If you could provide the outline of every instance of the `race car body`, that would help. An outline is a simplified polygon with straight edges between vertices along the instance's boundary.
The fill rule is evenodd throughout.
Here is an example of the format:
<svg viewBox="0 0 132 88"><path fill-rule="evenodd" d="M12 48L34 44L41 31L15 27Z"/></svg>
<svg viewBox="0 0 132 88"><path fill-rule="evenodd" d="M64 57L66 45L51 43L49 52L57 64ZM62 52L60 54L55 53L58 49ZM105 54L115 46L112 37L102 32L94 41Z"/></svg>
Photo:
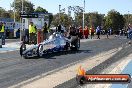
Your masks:
<svg viewBox="0 0 132 88"><path fill-rule="evenodd" d="M75 49L73 50L78 50L80 47L80 39L76 36L71 36L69 40L68 38L63 36L63 34L56 32L54 33L53 34L49 36L49 38L41 43L26 50L24 48L22 55L24 58L27 58L36 56L41 57L45 54L56 52L62 51L66 51L70 49L69 48L72 50ZM23 49L22 47L21 49Z"/></svg>

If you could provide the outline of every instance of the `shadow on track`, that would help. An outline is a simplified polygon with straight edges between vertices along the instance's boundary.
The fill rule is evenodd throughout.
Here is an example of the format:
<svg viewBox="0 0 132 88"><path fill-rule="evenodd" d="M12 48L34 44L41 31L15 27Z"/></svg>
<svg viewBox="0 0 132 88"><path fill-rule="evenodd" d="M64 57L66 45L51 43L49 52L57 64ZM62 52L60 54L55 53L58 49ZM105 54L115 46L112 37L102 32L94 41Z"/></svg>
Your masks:
<svg viewBox="0 0 132 88"><path fill-rule="evenodd" d="M50 53L45 54L41 57L37 57L37 56L29 58L27 59L56 59L55 56L59 56L73 54L86 53L91 53L93 51L91 50L80 50L76 51L72 50L73 51L70 50L68 51L63 51Z"/></svg>
<svg viewBox="0 0 132 88"><path fill-rule="evenodd" d="M59 56L64 55L73 54L86 53L91 53L91 50L80 50L76 51L64 51L52 53L45 54L42 58L49 59L57 59L53 57L55 56Z"/></svg>

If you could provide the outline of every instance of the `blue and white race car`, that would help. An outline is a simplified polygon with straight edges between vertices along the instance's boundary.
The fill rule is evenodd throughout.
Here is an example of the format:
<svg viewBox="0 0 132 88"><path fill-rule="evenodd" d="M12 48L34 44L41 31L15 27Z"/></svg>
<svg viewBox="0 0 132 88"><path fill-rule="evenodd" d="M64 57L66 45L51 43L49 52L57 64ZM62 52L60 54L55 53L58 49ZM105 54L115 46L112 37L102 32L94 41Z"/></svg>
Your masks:
<svg viewBox="0 0 132 88"><path fill-rule="evenodd" d="M51 35L50 35L48 39L37 45L30 48L31 49L26 49L25 43L24 45L23 43L21 47L20 48L20 54L26 59L28 58L38 56L36 57L41 57L45 54L57 52L62 51L75 50L79 50L80 46L80 40L78 36L70 36L70 38L64 37L63 34L56 32L54 33Z"/></svg>

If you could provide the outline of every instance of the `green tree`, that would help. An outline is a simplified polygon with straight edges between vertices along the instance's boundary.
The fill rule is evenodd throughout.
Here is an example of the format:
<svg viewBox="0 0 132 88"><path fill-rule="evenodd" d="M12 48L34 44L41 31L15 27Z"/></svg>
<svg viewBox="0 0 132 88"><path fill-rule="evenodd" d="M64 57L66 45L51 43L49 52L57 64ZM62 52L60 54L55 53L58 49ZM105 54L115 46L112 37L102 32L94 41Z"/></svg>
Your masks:
<svg viewBox="0 0 132 88"><path fill-rule="evenodd" d="M53 20L53 15L51 13L49 16L49 27L50 27Z"/></svg>
<svg viewBox="0 0 132 88"><path fill-rule="evenodd" d="M10 18L10 13L8 12L3 12L2 14L1 12L1 17L6 18Z"/></svg>
<svg viewBox="0 0 132 88"><path fill-rule="evenodd" d="M111 12L110 10L105 18L105 29L112 28L113 31L116 32L121 29L123 29L125 22L124 17L123 19L123 15L122 15L118 12L114 10L111 10Z"/></svg>
<svg viewBox="0 0 132 88"><path fill-rule="evenodd" d="M23 9L24 13L30 13L34 12L34 7L33 9L34 5L34 4L27 0L23 0ZM22 9L22 0L16 0L16 2L14 2L12 3L12 7L14 7L14 3L15 3L15 8L18 13L21 13Z"/></svg>
<svg viewBox="0 0 132 88"><path fill-rule="evenodd" d="M125 20L125 27L127 30L127 28L129 24L132 24L132 14L124 14L123 16Z"/></svg>
<svg viewBox="0 0 132 88"><path fill-rule="evenodd" d="M13 10L9 10L7 11L10 15L10 18L14 19L12 18L14 18L14 14Z"/></svg>
<svg viewBox="0 0 132 88"><path fill-rule="evenodd" d="M47 13L49 12L45 9L39 6L35 9L34 13L35 12L38 12Z"/></svg>
<svg viewBox="0 0 132 88"><path fill-rule="evenodd" d="M16 12L15 12L16 17L16 21L20 21L20 13L22 13L22 0L15 0L15 2L13 2L12 5L13 9L14 7L14 3L15 3L15 6ZM28 14L34 12L34 7L33 9L34 6L32 2L31 4L31 2L27 0L23 0L23 13L27 13ZM14 13L11 13L11 16L12 18Z"/></svg>
<svg viewBox="0 0 132 88"><path fill-rule="evenodd" d="M59 14L55 14L54 16L53 14L53 18L52 25L57 26L59 25Z"/></svg>
<svg viewBox="0 0 132 88"><path fill-rule="evenodd" d="M54 15L53 14L53 18L52 25L57 26L60 24L62 24L68 27L68 26L72 24L72 18L66 14L62 13L60 15L60 20L59 17L59 13Z"/></svg>
<svg viewBox="0 0 132 88"><path fill-rule="evenodd" d="M86 14L87 19L85 20L90 20L88 22L90 23L84 24L90 26L91 27L92 25L95 29L97 26L103 26L102 22L103 23L104 14L98 14L98 12L94 12ZM86 23L86 22L85 21L85 23Z"/></svg>
<svg viewBox="0 0 132 88"><path fill-rule="evenodd" d="M105 14L98 14L97 12L94 12L90 13L85 13L84 16L85 17L84 20L85 26L92 27L90 26L96 27L100 25L101 26L102 26L104 15ZM83 14L82 13L78 13L80 14L76 15L75 19L76 18L75 20L79 26L82 26L83 16Z"/></svg>
<svg viewBox="0 0 132 88"><path fill-rule="evenodd" d="M0 17L5 18L10 18L11 14L10 16L10 12L7 11L1 7L0 8Z"/></svg>
<svg viewBox="0 0 132 88"><path fill-rule="evenodd" d="M75 17L75 22L73 23L77 25L75 26L82 26L82 20L83 22L82 18L83 20L83 14L81 13L77 13Z"/></svg>
<svg viewBox="0 0 132 88"><path fill-rule="evenodd" d="M0 17L3 17L3 13L7 12L5 10L5 8L4 10L1 6L0 9Z"/></svg>

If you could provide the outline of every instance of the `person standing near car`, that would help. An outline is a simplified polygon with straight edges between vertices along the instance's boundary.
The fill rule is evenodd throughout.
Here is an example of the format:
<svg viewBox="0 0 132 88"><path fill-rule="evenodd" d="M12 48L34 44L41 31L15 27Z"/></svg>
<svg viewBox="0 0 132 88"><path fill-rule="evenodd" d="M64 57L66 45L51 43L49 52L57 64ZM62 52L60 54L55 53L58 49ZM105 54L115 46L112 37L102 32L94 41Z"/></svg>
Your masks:
<svg viewBox="0 0 132 88"><path fill-rule="evenodd" d="M5 45L5 28L4 23L1 22L0 25L0 39L2 39L2 45Z"/></svg>
<svg viewBox="0 0 132 88"><path fill-rule="evenodd" d="M91 40L94 36L94 28L92 27L90 28L91 34Z"/></svg>
<svg viewBox="0 0 132 88"><path fill-rule="evenodd" d="M77 34L74 26L72 26L71 28L70 26L70 31L69 35L72 36L76 36Z"/></svg>
<svg viewBox="0 0 132 88"><path fill-rule="evenodd" d="M107 36L108 39L109 37L109 29L107 29L106 28L105 33Z"/></svg>
<svg viewBox="0 0 132 88"><path fill-rule="evenodd" d="M109 28L109 35L112 35L112 30L113 29Z"/></svg>
<svg viewBox="0 0 132 88"><path fill-rule="evenodd" d="M96 30L97 38L98 39L100 39L100 35L101 29L99 25Z"/></svg>
<svg viewBox="0 0 132 88"><path fill-rule="evenodd" d="M37 33L37 29L35 25L32 23L34 22L30 22L29 29L29 44L35 44L37 39L36 34Z"/></svg>
<svg viewBox="0 0 132 88"><path fill-rule="evenodd" d="M46 22L44 23L43 32L43 38L45 41L48 37L48 27Z"/></svg>
<svg viewBox="0 0 132 88"><path fill-rule="evenodd" d="M74 26L73 25L70 29L69 37L67 38L69 38L71 42L71 46L73 47L74 45L74 49L78 50L80 46L80 41L79 34L79 30ZM71 47L71 49L72 49L72 48Z"/></svg>
<svg viewBox="0 0 132 88"><path fill-rule="evenodd" d="M88 39L89 37L89 31L87 26L86 25L84 32L85 38Z"/></svg>

